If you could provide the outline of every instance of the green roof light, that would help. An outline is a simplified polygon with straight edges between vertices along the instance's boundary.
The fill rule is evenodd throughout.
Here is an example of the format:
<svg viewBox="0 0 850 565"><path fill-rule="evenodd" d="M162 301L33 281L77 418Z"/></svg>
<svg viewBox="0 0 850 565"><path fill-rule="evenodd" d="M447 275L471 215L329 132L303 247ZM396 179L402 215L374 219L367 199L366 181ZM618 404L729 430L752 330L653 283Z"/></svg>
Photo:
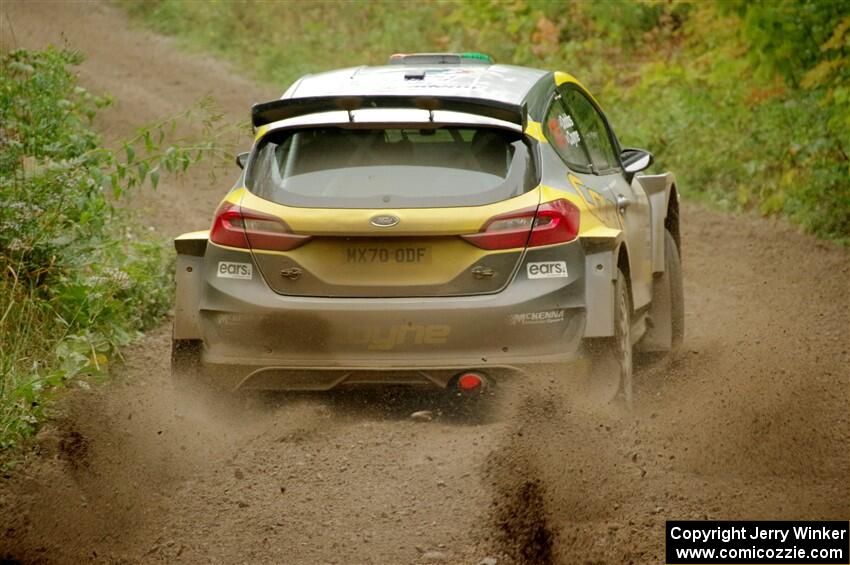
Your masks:
<svg viewBox="0 0 850 565"><path fill-rule="evenodd" d="M468 64L481 64L490 65L494 64L493 58L486 54L478 52L465 52L461 53L396 53L391 55L387 64L418 65L430 65L443 64L447 65Z"/></svg>
<svg viewBox="0 0 850 565"><path fill-rule="evenodd" d="M495 63L494 59L490 56L486 54L478 52L464 52L460 53L461 59L471 59L480 60L490 64L494 64Z"/></svg>

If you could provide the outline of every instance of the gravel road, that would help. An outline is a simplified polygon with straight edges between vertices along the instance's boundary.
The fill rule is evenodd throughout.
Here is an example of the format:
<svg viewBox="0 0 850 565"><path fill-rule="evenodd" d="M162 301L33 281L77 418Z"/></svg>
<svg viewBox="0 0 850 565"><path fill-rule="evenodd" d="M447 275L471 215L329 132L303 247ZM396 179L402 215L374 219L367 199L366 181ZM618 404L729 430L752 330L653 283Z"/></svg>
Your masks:
<svg viewBox="0 0 850 565"><path fill-rule="evenodd" d="M641 371L640 407L632 416L575 406L545 377L510 387L473 419L450 416L428 397L373 394L253 397L228 406L177 412L169 383L169 326L164 324L130 347L113 383L67 393L17 466L0 479L0 559L28 563L284 563L288 564L515 563L662 563L665 519L846 519L850 513L850 286L850 253L800 233L781 221L719 214L685 202L683 224L687 336L679 358ZM110 140L131 133L136 125L179 111L210 93L229 120L248 119L249 104L277 97L288 85L261 85L239 77L234 68L140 29L110 4L4 1L0 7L0 39L4 48L67 44L87 55L79 76L87 89L113 94L116 103L98 118L97 127ZM213 182L202 168L183 181L166 181L157 192L140 192L131 201L157 231L169 235L207 227L214 206L232 180L228 175ZM434 410L432 421L414 421L408 415L417 410Z"/></svg>

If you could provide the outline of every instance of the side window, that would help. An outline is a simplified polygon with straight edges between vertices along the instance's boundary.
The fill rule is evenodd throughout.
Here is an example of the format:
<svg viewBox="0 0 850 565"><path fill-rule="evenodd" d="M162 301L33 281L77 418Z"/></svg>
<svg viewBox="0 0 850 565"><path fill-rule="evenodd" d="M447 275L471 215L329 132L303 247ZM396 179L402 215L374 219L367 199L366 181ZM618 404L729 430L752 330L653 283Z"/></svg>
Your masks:
<svg viewBox="0 0 850 565"><path fill-rule="evenodd" d="M562 86L559 90L562 102L575 121L585 144L595 172L600 173L619 168L619 163L609 134L604 121L602 117L587 97L576 88Z"/></svg>
<svg viewBox="0 0 850 565"><path fill-rule="evenodd" d="M553 148L569 166L579 172L591 172L590 161L587 149L581 135L576 126L574 117L567 112L559 100L553 99L547 114L544 126L544 134Z"/></svg>

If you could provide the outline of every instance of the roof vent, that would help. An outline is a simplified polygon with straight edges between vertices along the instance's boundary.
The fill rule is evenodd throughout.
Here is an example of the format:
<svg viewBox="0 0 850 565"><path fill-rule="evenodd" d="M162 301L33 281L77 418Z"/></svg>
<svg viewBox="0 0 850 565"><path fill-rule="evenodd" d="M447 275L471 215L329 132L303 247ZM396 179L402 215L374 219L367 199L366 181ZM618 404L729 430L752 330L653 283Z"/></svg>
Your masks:
<svg viewBox="0 0 850 565"><path fill-rule="evenodd" d="M388 63L392 65L465 65L471 64L486 65L490 65L494 64L494 60L488 55L482 53L472 52L466 52L462 53L397 53L390 56Z"/></svg>

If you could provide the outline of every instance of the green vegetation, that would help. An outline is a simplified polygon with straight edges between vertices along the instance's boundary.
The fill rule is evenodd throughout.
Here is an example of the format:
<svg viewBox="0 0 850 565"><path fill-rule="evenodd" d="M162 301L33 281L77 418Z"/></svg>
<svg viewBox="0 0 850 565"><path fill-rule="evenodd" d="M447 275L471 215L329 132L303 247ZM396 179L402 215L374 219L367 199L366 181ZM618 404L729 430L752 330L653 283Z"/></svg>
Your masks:
<svg viewBox="0 0 850 565"><path fill-rule="evenodd" d="M75 85L75 77L67 68L80 62L80 55L69 51L13 51L0 55L0 452L33 432L44 415L45 404L54 390L64 386L87 386L88 379L105 375L108 364L118 353L118 349L161 318L172 304L171 256L167 245L138 227L127 212L112 206L122 193L147 181L156 186L161 171L179 171L216 148L211 140L198 145L162 145L176 121L172 118L140 130L137 136L121 145L120 153L105 149L89 125L97 110L110 102ZM207 107L197 111L210 118Z"/></svg>
<svg viewBox="0 0 850 565"><path fill-rule="evenodd" d="M588 85L606 108L625 145L646 147L656 153L659 168L676 171L682 192L729 210L755 210L763 214L781 214L821 237L850 242L850 25L850 4L837 0L792 0L707 2L610 0L603 2L533 0L446 2L302 2L131 0L122 4L157 30L185 38L189 44L231 59L256 77L280 84L281 91L301 74L350 65L383 63L389 54L398 51L480 51L490 53L500 62L567 70Z"/></svg>

